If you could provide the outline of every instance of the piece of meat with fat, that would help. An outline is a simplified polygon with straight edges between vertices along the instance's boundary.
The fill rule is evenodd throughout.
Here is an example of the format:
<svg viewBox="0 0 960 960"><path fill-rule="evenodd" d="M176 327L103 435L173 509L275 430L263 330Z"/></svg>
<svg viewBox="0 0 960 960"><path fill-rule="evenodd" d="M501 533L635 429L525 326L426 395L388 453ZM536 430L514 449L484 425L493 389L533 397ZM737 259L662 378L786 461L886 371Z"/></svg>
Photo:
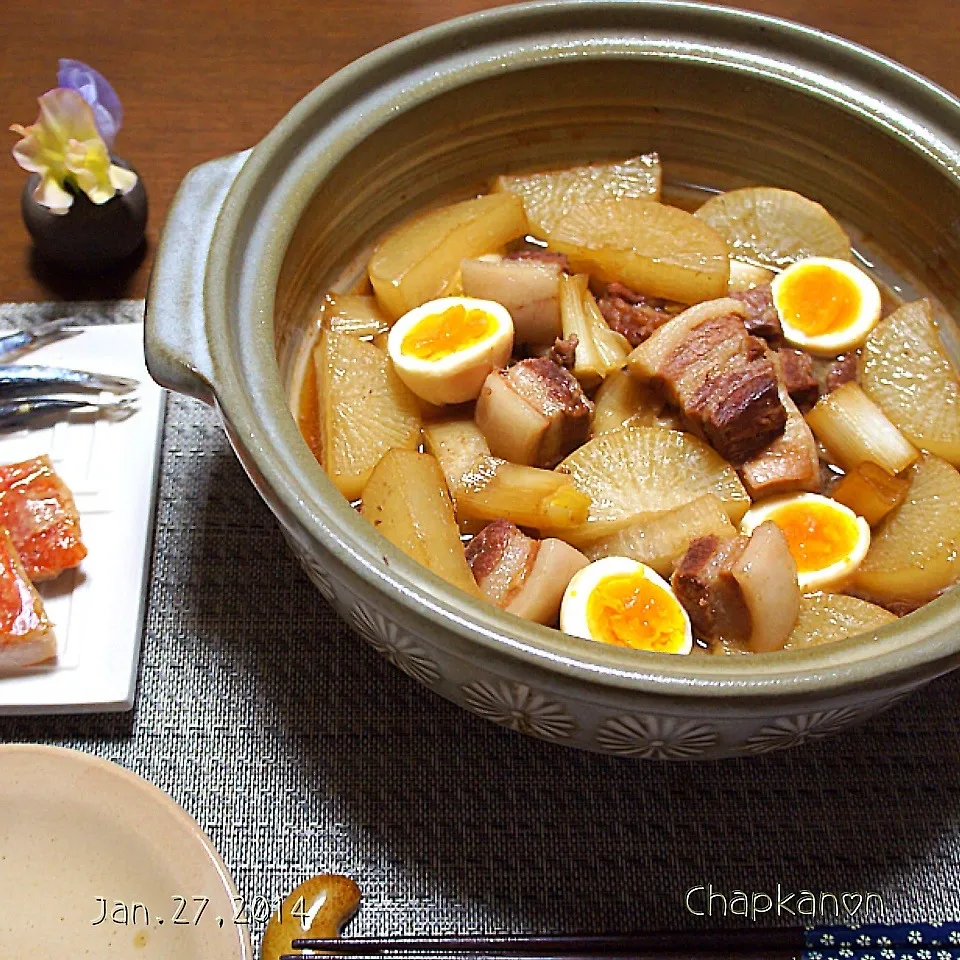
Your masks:
<svg viewBox="0 0 960 960"><path fill-rule="evenodd" d="M786 412L779 397L775 376L765 368L751 370L733 361L729 370L704 384L703 388L695 394L691 409L702 414L702 428L707 439L722 455L733 463L742 463L763 443L782 434L786 423ZM753 359L748 356L747 365Z"/></svg>
<svg viewBox="0 0 960 960"><path fill-rule="evenodd" d="M526 535L512 523L503 519L490 523L474 537L466 547L466 558L481 590L491 602L507 612L523 618L546 625L553 624L557 619L564 591L573 575L589 563L585 556L562 540L551 538L539 541Z"/></svg>
<svg viewBox="0 0 960 960"><path fill-rule="evenodd" d="M676 596L689 615L694 632L703 642L716 643L726 640L744 643L755 652L767 652L783 648L794 626L799 612L800 598L796 566L783 534L773 522L767 521L756 528L751 535L722 538L712 535L695 540L678 563L671 581Z"/></svg>
<svg viewBox="0 0 960 960"><path fill-rule="evenodd" d="M523 465L552 468L588 438L594 405L586 397L578 380L566 368L546 357L536 357L520 361L505 369L492 372L485 381L475 408L475 420L486 438L493 455Z"/></svg>
<svg viewBox="0 0 960 960"><path fill-rule="evenodd" d="M45 455L26 461L0 466L0 525L8 530L30 580L52 579L66 569L77 566L87 554L86 548L82 543L78 512L72 494L53 469L50 459Z"/></svg>
<svg viewBox="0 0 960 960"><path fill-rule="evenodd" d="M466 558L479 587L491 602L502 608L507 606L519 590L533 565L539 548L539 542L525 535L518 527L506 520L501 519L486 525L465 547Z"/></svg>
<svg viewBox="0 0 960 960"><path fill-rule="evenodd" d="M777 346L783 339L782 325L774 302L770 283L762 283L750 289L738 291L730 294L732 298L741 302L746 309L745 322L746 328L751 334L762 338L772 345Z"/></svg>
<svg viewBox="0 0 960 960"><path fill-rule="evenodd" d="M818 492L822 489L822 476L819 452L815 438L803 415L786 392L785 386L780 383L780 398L787 413L787 422L783 433L764 449L741 465L739 472L750 496L754 500L773 495L795 491Z"/></svg>
<svg viewBox="0 0 960 960"><path fill-rule="evenodd" d="M828 394L848 382L857 382L860 355L860 351L854 351L835 360L827 370L825 378L825 390Z"/></svg>
<svg viewBox="0 0 960 960"><path fill-rule="evenodd" d="M631 347L635 347L647 340L653 333L680 312L682 307L660 298L647 297L631 290L619 282L610 282L597 301L598 306L609 327L627 339Z"/></svg>
<svg viewBox="0 0 960 960"><path fill-rule="evenodd" d="M694 540L678 562L671 581L675 594L687 612L696 636L706 640L726 638L746 639L750 631L750 616L739 585L733 575L734 565L743 553L749 541L749 537L737 536L724 540L714 534Z"/></svg>
<svg viewBox="0 0 960 960"><path fill-rule="evenodd" d="M555 260L525 259L510 259L493 256L461 260L461 285L466 296L495 301L505 307L510 313L514 325L515 343L530 346L546 346L562 333L559 299L562 268Z"/></svg>
<svg viewBox="0 0 960 960"><path fill-rule="evenodd" d="M0 671L20 668L43 662L56 656L56 642L53 630L44 610L42 602L30 580L9 534L0 528Z"/></svg>
<svg viewBox="0 0 960 960"><path fill-rule="evenodd" d="M561 253L538 247L524 247L512 251L504 255L504 260L513 261L532 261L547 264L557 264L563 272L572 273L569 260L566 254Z"/></svg>
<svg viewBox="0 0 960 960"><path fill-rule="evenodd" d="M805 352L789 348L781 348L777 355L781 381L786 391L801 412L805 413L814 406L819 397L819 385L814 373L813 358Z"/></svg>
<svg viewBox="0 0 960 960"><path fill-rule="evenodd" d="M577 334L571 333L567 338L557 338L545 356L567 370L572 370L575 365L576 351L579 341Z"/></svg>
<svg viewBox="0 0 960 960"><path fill-rule="evenodd" d="M632 352L626 363L635 377L654 386L674 406L680 410L691 429L702 434L727 460L740 465L782 435L788 418L779 394L777 374L764 342L748 333L744 324L745 306L728 297L692 306L660 329Z"/></svg>
<svg viewBox="0 0 960 960"><path fill-rule="evenodd" d="M815 438L802 413L788 392L791 374L787 368L793 360L790 355L797 352L781 350L773 356L779 379L780 399L787 413L787 421L783 434L764 449L741 465L739 472L750 496L754 500L773 495L796 491L817 492L822 489L822 475L819 451ZM802 371L806 366L801 360L799 366Z"/></svg>

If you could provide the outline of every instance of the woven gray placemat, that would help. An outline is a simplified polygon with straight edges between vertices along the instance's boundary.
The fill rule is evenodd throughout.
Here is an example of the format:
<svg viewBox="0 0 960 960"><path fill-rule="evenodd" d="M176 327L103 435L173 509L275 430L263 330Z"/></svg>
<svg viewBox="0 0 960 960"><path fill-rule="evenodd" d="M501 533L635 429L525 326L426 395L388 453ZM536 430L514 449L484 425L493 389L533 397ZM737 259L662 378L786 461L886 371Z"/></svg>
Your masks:
<svg viewBox="0 0 960 960"><path fill-rule="evenodd" d="M688 888L709 885L718 893L744 892L877 892L884 906L871 919L956 919L960 910L960 677L942 679L865 727L793 751L740 761L671 765L587 755L540 743L465 714L396 671L339 621L301 573L269 512L244 475L210 409L176 396L168 402L146 627L136 707L131 715L0 719L0 740L61 744L98 754L132 769L172 795L209 833L248 900L281 894L314 872L351 874L363 889L364 906L352 929L358 933L577 930L704 926L724 920L691 915L684 902ZM772 911L757 922L800 922Z"/></svg>
<svg viewBox="0 0 960 960"><path fill-rule="evenodd" d="M126 299L106 303L97 301L81 301L21 303L10 302L0 303L0 329L29 329L39 324L66 317L77 325L91 324L112 324L138 322L143 320L144 310L144 300Z"/></svg>

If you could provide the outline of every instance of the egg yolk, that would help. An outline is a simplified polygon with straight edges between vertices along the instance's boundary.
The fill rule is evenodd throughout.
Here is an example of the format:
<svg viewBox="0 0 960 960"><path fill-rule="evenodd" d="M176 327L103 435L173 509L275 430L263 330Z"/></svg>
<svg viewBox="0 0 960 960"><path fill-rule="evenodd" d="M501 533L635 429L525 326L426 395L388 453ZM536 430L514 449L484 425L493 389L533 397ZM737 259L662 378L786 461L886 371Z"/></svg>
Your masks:
<svg viewBox="0 0 960 960"><path fill-rule="evenodd" d="M823 265L811 265L784 278L778 290L777 306L783 320L792 327L809 336L815 336L838 332L848 328L857 318L861 303L860 293L854 281L833 268Z"/></svg>
<svg viewBox="0 0 960 960"><path fill-rule="evenodd" d="M823 570L847 557L858 541L858 531L855 521L841 512L819 503L800 503L783 507L770 517L782 531L800 574Z"/></svg>
<svg viewBox="0 0 960 960"><path fill-rule="evenodd" d="M590 593L586 607L586 619L589 632L594 639L610 644L657 652L674 652L683 649L686 633L686 623L678 603L669 593L641 573L615 575L601 580Z"/></svg>
<svg viewBox="0 0 960 960"><path fill-rule="evenodd" d="M469 309L457 304L439 313L426 316L413 326L402 341L401 351L404 355L427 361L437 361L482 342L496 330L496 319L483 310Z"/></svg>

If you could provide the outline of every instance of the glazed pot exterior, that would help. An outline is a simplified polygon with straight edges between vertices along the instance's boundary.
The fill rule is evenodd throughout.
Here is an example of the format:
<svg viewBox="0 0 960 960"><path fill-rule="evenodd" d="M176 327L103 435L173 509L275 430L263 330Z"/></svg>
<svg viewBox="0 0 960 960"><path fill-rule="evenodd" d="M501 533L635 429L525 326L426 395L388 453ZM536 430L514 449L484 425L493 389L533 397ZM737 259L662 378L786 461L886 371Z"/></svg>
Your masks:
<svg viewBox="0 0 960 960"><path fill-rule="evenodd" d="M379 50L338 73L305 99L254 150L202 165L185 178L164 229L148 297L146 346L149 369L160 383L217 405L235 450L314 584L352 626L407 675L482 718L549 741L623 756L683 760L760 753L818 739L880 711L921 684L954 668L960 658L960 603L950 593L903 621L868 635L810 650L742 658L666 657L592 644L511 617L458 592L402 554L363 521L324 476L289 415L289 388L320 297L336 279L359 274L375 238L412 211L473 192L496 173L660 150L668 176L718 189L763 182L813 195L896 259L898 274L955 313L960 305L960 235L950 213L960 199L960 103L926 81L873 53L796 25L741 11L684 3L591 0L506 7L440 25Z"/></svg>

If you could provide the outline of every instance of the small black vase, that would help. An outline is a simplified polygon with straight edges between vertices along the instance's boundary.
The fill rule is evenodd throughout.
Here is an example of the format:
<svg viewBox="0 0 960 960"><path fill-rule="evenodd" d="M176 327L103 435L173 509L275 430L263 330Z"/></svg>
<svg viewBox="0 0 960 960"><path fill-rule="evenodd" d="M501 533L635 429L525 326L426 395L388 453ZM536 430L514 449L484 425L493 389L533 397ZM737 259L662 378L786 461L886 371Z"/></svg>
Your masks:
<svg viewBox="0 0 960 960"><path fill-rule="evenodd" d="M39 175L31 174L21 194L22 217L38 251L44 258L76 271L96 271L115 265L134 254L143 243L148 211L147 197L141 177L129 194L115 196L102 205L95 204L81 191L73 189L74 201L67 214L55 214L32 198L39 181ZM133 166L114 156L112 162L131 171Z"/></svg>

